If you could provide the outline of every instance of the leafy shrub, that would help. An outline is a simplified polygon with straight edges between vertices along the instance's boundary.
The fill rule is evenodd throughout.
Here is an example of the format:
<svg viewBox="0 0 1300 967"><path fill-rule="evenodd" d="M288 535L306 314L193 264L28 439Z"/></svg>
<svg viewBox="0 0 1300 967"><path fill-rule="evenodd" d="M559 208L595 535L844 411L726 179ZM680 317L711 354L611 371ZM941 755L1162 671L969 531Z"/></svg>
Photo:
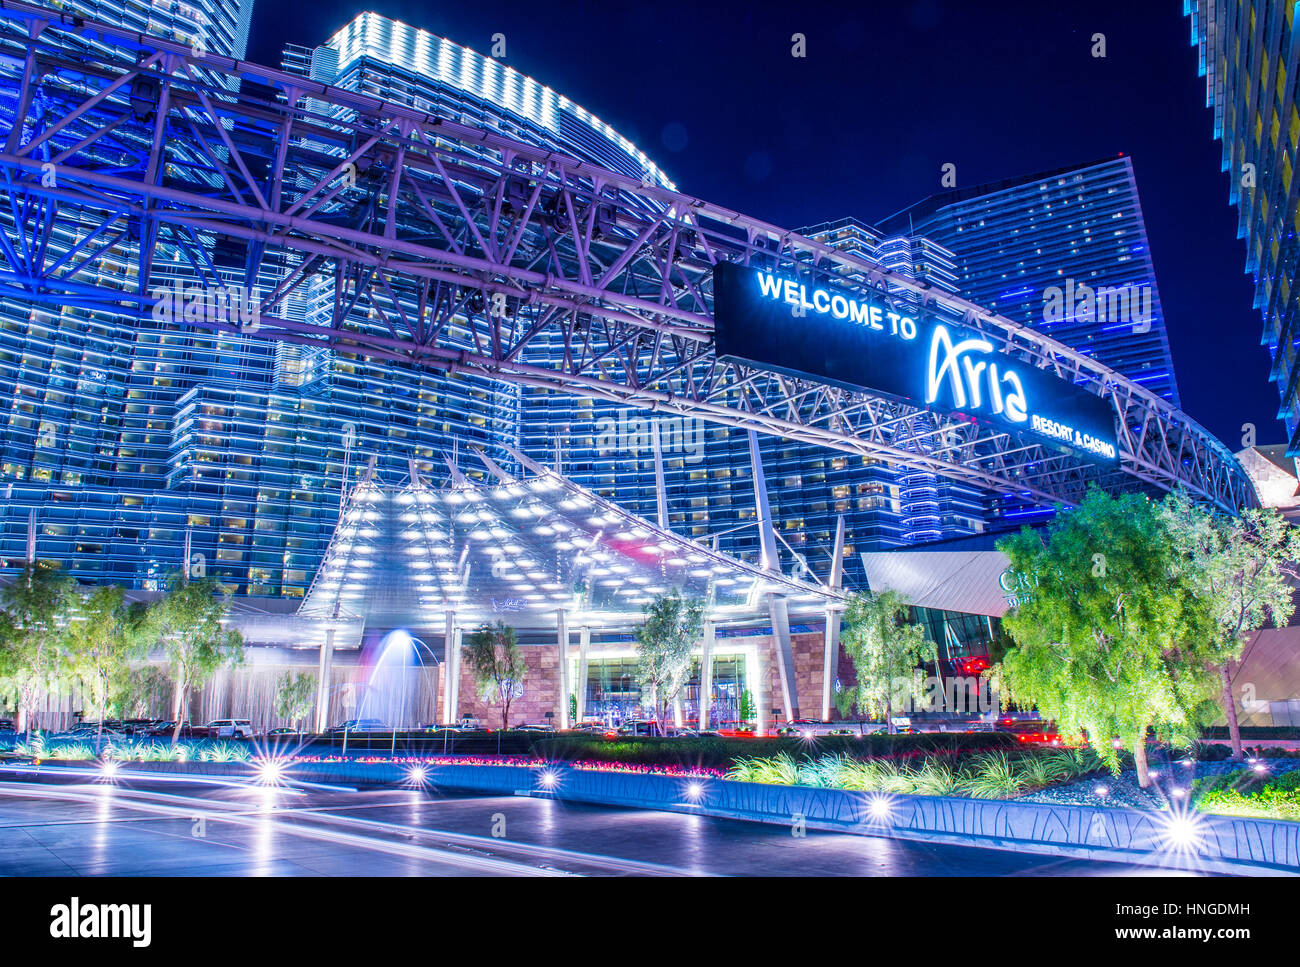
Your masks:
<svg viewBox="0 0 1300 967"><path fill-rule="evenodd" d="M800 784L823 788L840 788L846 766L852 760L844 753L833 753L815 760L809 759L801 763L799 775Z"/></svg>
<svg viewBox="0 0 1300 967"><path fill-rule="evenodd" d="M27 738L16 741L13 746L12 750L15 754L29 756L36 758L46 758L48 744L45 734L39 731L35 731Z"/></svg>
<svg viewBox="0 0 1300 967"><path fill-rule="evenodd" d="M89 744L73 742L54 744L48 751L48 758L56 760L89 760L95 757L93 750Z"/></svg>
<svg viewBox="0 0 1300 967"><path fill-rule="evenodd" d="M1070 750L1054 750L1047 752L1017 757L1013 762L1013 767L1021 773L1027 786L1034 788L1044 788L1066 779L1076 778L1076 762L1073 756L1067 754Z"/></svg>
<svg viewBox="0 0 1300 967"><path fill-rule="evenodd" d="M1006 733L922 733L894 735L880 733L872 735L818 736L811 740L789 737L736 738L723 736L701 736L688 738L630 737L610 740L598 735L576 734L543 735L532 740L528 750L538 757L552 761L617 761L630 764L708 767L726 770L740 758L771 758L785 752L790 757L811 757L815 759L837 754L860 760L890 756L917 758L925 755L969 753L1018 747L1016 736Z"/></svg>
<svg viewBox="0 0 1300 967"><path fill-rule="evenodd" d="M877 761L877 769L879 792L902 795L914 792L915 784L913 777L905 766L890 760L882 759Z"/></svg>
<svg viewBox="0 0 1300 967"><path fill-rule="evenodd" d="M963 779L960 787L963 792L973 798L999 799L1014 796L1023 791L1028 783L1026 777L1005 752L980 754L974 761L971 773Z"/></svg>
<svg viewBox="0 0 1300 967"><path fill-rule="evenodd" d="M744 781L768 784L793 785L800 784L800 766L788 753L783 752L772 758L755 757L747 760L737 760L732 771L728 773L728 778L736 778Z"/></svg>
<svg viewBox="0 0 1300 967"><path fill-rule="evenodd" d="M960 779L948 763L936 757L926 760L921 768L910 773L915 794L931 796L946 796L954 794L959 787Z"/></svg>
<svg viewBox="0 0 1300 967"><path fill-rule="evenodd" d="M250 750L241 744L233 742L212 742L201 747L198 754L198 761L219 763L251 761L252 756Z"/></svg>
<svg viewBox="0 0 1300 967"><path fill-rule="evenodd" d="M884 778L883 773L887 760L868 760L864 761L846 758L839 770L835 788L867 792L881 792Z"/></svg>
<svg viewBox="0 0 1300 967"><path fill-rule="evenodd" d="M1203 761L1210 762L1223 761L1229 759L1233 753L1230 746L1215 744L1209 744L1201 743L1197 749L1196 754L1197 758Z"/></svg>
<svg viewBox="0 0 1300 967"><path fill-rule="evenodd" d="M1293 770L1275 778L1257 773L1253 770L1240 770L1196 781L1193 794L1197 807L1204 812L1288 820L1300 820L1300 770Z"/></svg>

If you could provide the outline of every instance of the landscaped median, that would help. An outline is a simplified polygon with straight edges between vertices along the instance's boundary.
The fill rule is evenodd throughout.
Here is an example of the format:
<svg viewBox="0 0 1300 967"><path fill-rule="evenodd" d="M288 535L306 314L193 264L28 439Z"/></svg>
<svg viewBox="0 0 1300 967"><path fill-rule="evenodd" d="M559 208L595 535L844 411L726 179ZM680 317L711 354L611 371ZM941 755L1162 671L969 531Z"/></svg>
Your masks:
<svg viewBox="0 0 1300 967"><path fill-rule="evenodd" d="M1248 815L1210 815L1174 799L1163 809L1118 808L1103 803L1034 802L1012 797L1031 786L1025 771L1041 779L1063 779L1070 760L1086 782L1092 782L1093 764L1083 750L1046 750L1030 758L994 749L977 753L957 769L918 750L888 758L853 760L840 753L801 761L779 752L772 762L752 759L734 762L728 779L714 766L588 761L563 762L524 757L355 757L302 755L269 757L252 752L246 761L219 761L201 753L181 762L113 760L108 771L120 778L132 772L244 777L270 783L294 781L349 785L424 785L449 791L491 795L529 795L573 802L704 815L782 825L795 833L808 829L1217 872L1300 874L1300 823ZM1246 770L1235 769L1208 783L1235 807L1261 789L1272 789L1268 802L1289 802L1300 772L1244 783L1243 776L1272 776L1262 760ZM64 760L9 764L20 770L84 770L97 764ZM919 795L921 788L957 794Z"/></svg>

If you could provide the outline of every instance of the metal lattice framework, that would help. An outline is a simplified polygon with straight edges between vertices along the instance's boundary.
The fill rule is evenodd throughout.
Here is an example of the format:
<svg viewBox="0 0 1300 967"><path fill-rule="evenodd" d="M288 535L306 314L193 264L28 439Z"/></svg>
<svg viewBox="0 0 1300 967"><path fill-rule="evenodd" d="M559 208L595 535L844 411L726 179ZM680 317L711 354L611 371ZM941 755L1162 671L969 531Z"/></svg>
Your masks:
<svg viewBox="0 0 1300 967"><path fill-rule="evenodd" d="M194 53L186 45L0 0L0 45L9 73L0 97L0 298L113 313L150 324L154 289L179 272L199 285L259 288L260 327L246 334L465 374L475 374L707 420L880 459L1039 501L1076 502L1091 481L1113 488L1179 486L1227 510L1256 503L1253 488L1227 448L1169 404L1088 357L973 304L759 220L479 128L241 61ZM1121 450L1119 467L1106 471L1057 446L885 399L719 360L712 344L712 265L731 261L846 288L962 323L1026 365L1044 368L1112 402ZM235 325L211 313L186 325L228 331ZM291 298L318 308L305 314L286 311ZM115 285L105 281L104 264L118 266Z"/></svg>

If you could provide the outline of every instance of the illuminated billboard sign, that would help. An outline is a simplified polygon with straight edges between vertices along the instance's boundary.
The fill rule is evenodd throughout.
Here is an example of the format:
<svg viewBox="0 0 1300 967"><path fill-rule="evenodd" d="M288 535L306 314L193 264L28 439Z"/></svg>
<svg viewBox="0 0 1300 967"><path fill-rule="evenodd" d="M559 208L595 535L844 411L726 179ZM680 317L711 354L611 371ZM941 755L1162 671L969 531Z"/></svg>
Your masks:
<svg viewBox="0 0 1300 967"><path fill-rule="evenodd" d="M794 376L808 376L852 390L868 390L941 413L955 414L1016 430L1069 449L1097 462L1116 463L1118 456L1113 410L1107 401L1041 369L996 351L993 343L984 336L952 324L895 311L890 305L824 285L812 284L763 270L721 262L714 269L715 350L719 357Z"/></svg>

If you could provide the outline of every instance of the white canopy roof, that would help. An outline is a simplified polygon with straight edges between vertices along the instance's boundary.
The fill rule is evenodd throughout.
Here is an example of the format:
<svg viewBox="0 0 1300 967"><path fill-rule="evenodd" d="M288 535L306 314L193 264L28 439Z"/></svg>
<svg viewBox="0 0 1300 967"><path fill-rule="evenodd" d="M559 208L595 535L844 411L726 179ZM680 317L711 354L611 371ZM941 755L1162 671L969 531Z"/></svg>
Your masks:
<svg viewBox="0 0 1300 967"><path fill-rule="evenodd" d="M430 485L412 468L411 478L398 486L385 485L371 472L349 492L321 566L298 612L305 617L363 617L369 625L440 627L450 611L461 626L500 619L520 628L555 628L557 611L564 609L572 626L627 628L654 597L672 588L709 601L711 614L719 620L759 613L768 592L786 596L793 610L821 608L843 595L824 586L763 569L651 524L512 450L529 475L516 480L481 453L491 483L473 483L450 460L451 477L440 487Z"/></svg>

